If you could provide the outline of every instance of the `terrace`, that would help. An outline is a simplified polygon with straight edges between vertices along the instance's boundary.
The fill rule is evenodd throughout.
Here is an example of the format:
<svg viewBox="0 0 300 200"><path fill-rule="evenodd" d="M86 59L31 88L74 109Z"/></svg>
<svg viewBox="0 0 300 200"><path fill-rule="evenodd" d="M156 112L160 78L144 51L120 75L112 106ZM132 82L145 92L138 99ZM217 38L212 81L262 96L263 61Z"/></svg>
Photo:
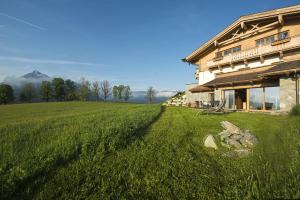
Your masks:
<svg viewBox="0 0 300 200"><path fill-rule="evenodd" d="M261 58L262 60L264 56L266 56L274 54L282 54L284 50L285 51L294 49L300 47L300 35L294 35L296 36L289 37L282 40L278 40L273 42L270 44L262 46L252 48L233 53L229 54L217 59L215 58L207 62L207 67L212 68L220 66L229 64L230 65L234 63L241 62L248 62L246 61L252 59L257 58Z"/></svg>

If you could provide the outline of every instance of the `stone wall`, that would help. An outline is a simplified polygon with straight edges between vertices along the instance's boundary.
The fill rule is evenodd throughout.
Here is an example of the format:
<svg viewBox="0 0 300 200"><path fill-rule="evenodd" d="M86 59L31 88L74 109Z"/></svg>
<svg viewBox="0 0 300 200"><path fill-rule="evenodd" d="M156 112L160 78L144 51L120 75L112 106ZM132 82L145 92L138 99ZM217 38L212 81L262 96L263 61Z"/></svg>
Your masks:
<svg viewBox="0 0 300 200"><path fill-rule="evenodd" d="M280 110L283 111L289 111L296 103L296 85L295 81L290 78L281 78L280 81Z"/></svg>
<svg viewBox="0 0 300 200"><path fill-rule="evenodd" d="M221 101L221 97L222 99L221 95L221 93L222 95L221 90L216 90L216 88L214 92L215 94L215 101Z"/></svg>
<svg viewBox="0 0 300 200"><path fill-rule="evenodd" d="M190 89L198 85L199 84L188 84L186 88L185 95L186 93L186 99L187 105L189 104L194 105L196 101L208 102L211 101L209 93L212 93L210 92L192 93L188 90ZM216 90L214 91L215 97L214 95L215 101L221 101L221 90Z"/></svg>
<svg viewBox="0 0 300 200"><path fill-rule="evenodd" d="M186 88L185 95L186 93L186 100L187 104L193 104L191 105L195 104L196 101L202 101L204 102L209 101L209 92L193 93L192 93L188 90L190 89L198 85L199 84L188 84Z"/></svg>

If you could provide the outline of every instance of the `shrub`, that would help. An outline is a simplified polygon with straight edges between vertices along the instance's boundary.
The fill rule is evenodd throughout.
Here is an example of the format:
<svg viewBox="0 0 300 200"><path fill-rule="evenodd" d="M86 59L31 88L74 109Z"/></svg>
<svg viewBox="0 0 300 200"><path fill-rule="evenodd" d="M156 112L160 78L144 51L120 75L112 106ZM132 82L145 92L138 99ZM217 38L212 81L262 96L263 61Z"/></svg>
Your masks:
<svg viewBox="0 0 300 200"><path fill-rule="evenodd" d="M300 105L296 105L291 109L290 114L292 116L300 116Z"/></svg>

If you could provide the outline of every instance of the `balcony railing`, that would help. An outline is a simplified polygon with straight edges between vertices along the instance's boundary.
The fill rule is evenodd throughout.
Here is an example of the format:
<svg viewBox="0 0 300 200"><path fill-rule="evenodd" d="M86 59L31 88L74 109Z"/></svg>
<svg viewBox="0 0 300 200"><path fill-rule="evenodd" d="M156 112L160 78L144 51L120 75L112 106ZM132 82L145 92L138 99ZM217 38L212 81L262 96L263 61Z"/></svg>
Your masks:
<svg viewBox="0 0 300 200"><path fill-rule="evenodd" d="M216 67L220 65L224 65L249 59L266 55L295 48L300 46L300 35L297 35L292 37L285 39L281 41L276 41L271 44L263 46L257 47L226 55L220 60L213 59L208 61L207 63L207 67L212 68L212 67Z"/></svg>

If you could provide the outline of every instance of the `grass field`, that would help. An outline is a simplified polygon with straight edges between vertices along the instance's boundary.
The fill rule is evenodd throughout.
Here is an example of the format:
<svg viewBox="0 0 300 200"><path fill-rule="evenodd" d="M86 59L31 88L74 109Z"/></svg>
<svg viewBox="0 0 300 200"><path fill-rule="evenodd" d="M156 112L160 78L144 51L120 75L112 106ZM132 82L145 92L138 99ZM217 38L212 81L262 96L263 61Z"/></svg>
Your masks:
<svg viewBox="0 0 300 200"><path fill-rule="evenodd" d="M1 144L0 163L1 198L28 199L168 199L254 199L277 198L300 198L300 117L276 116L248 113L235 113L224 115L202 115L195 117L195 110L184 108L162 108L158 105L145 105L118 103L73 103L28 104L0 106L0 140ZM222 130L220 124L221 120L227 120L244 129L249 129L259 138L259 143L250 157L246 158L229 158L222 155L226 150L222 149L216 151L203 148L203 137L208 134L216 134Z"/></svg>

